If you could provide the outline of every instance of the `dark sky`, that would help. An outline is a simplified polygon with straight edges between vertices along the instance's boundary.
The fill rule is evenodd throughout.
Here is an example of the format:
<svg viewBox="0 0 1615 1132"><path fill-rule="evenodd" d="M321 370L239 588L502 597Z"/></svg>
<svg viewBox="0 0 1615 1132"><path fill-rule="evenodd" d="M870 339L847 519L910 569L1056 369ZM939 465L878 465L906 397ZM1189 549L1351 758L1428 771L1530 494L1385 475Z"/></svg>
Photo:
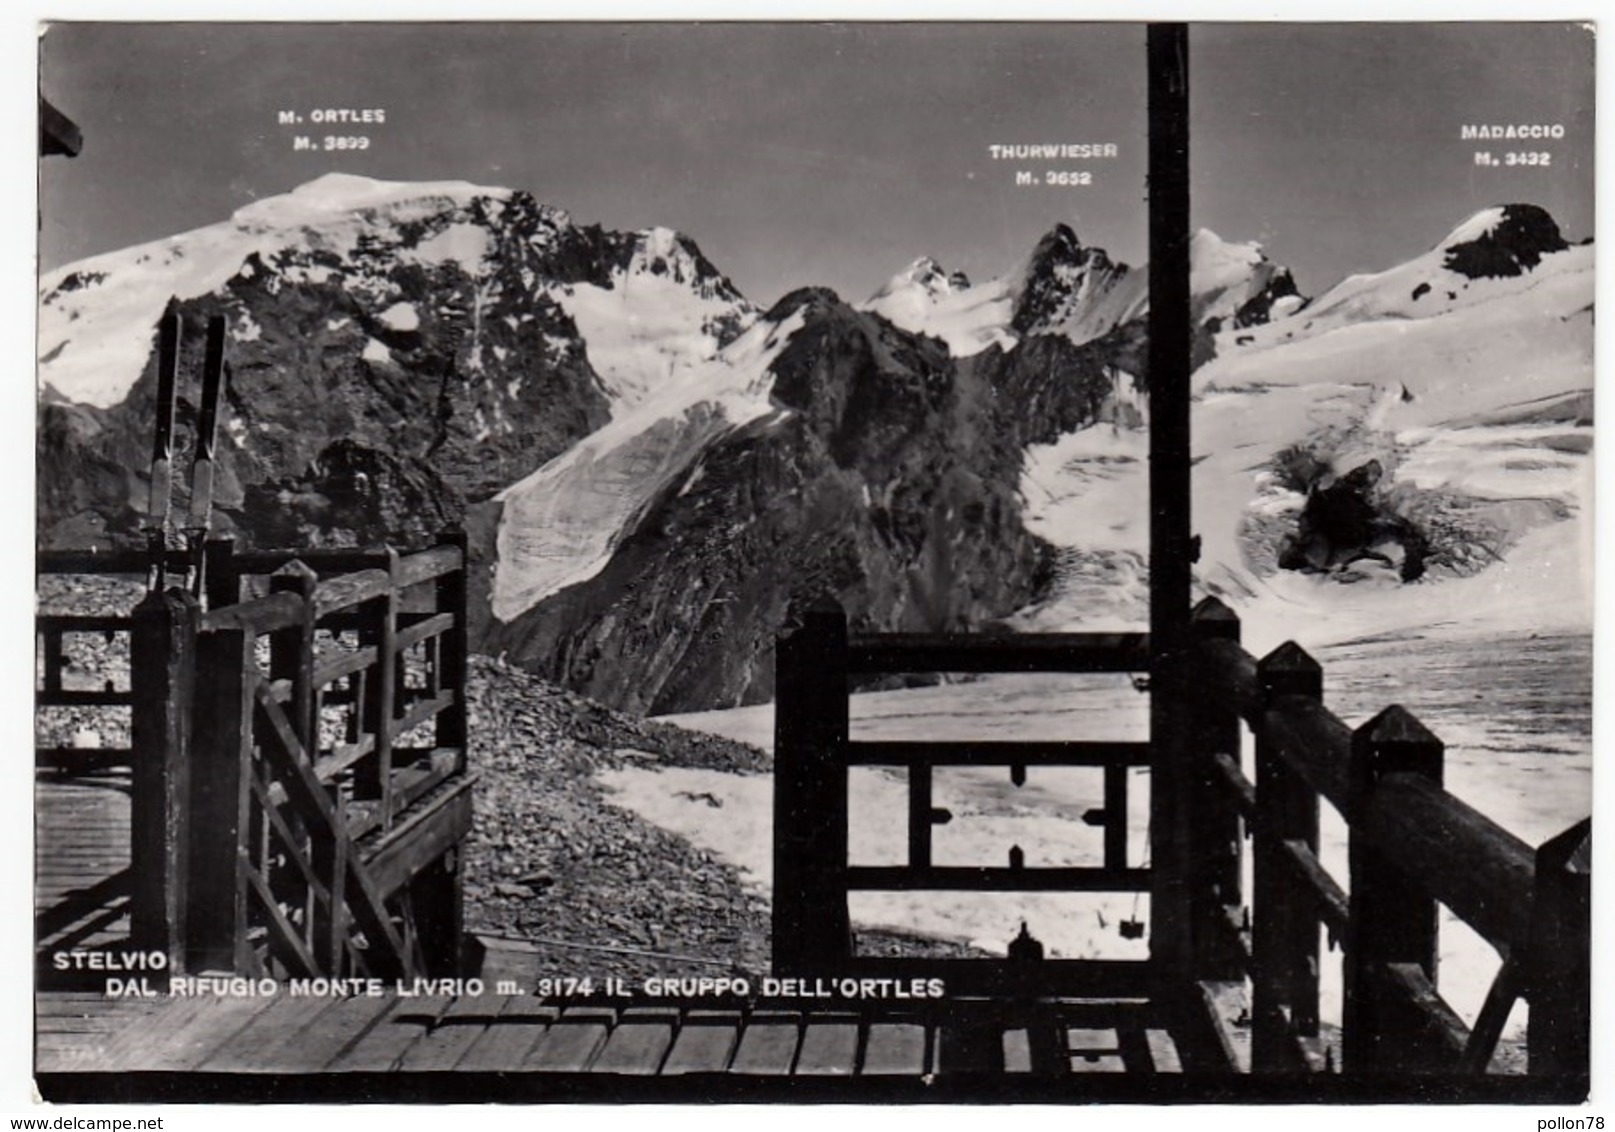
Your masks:
<svg viewBox="0 0 1615 1132"><path fill-rule="evenodd" d="M982 278L1006 271L1057 221L1130 263L1144 259L1144 35L1140 24L743 25L729 24L157 25L57 24L41 39L44 92L85 130L84 154L43 165L41 256L46 267L223 219L239 206L335 170L401 180L454 179L526 189L584 221L621 229L661 224L686 230L753 300L766 304L794 286L818 282L859 300L921 253ZM1547 206L1574 239L1591 233L1592 36L1568 25L1197 25L1192 43L1196 222L1235 240L1259 239L1315 294L1347 272L1383 268L1430 246L1469 213L1493 203L1524 199ZM1477 168L1460 126L1494 121L1563 123L1565 139L1517 148L1551 151L1549 168ZM1116 159L1024 162L992 160L988 145L1050 142L1115 143ZM385 124L366 128L281 127L276 112L319 107L385 110ZM294 134L367 133L364 153L293 152ZM1087 171L1093 183L1083 187L1015 186L1016 169Z"/></svg>

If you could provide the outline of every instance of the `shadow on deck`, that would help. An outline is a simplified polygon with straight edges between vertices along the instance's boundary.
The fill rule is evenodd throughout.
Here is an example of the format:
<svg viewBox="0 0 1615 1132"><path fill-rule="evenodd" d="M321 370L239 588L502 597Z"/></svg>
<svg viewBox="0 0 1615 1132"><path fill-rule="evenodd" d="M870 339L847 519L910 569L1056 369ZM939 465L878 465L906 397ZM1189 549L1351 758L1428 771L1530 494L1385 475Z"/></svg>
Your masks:
<svg viewBox="0 0 1615 1132"><path fill-rule="evenodd" d="M127 948L130 928L130 781L128 771L70 777L56 771L39 772L35 787L35 893L36 985L42 990L101 989L106 972L65 967L53 957L64 952L95 953Z"/></svg>

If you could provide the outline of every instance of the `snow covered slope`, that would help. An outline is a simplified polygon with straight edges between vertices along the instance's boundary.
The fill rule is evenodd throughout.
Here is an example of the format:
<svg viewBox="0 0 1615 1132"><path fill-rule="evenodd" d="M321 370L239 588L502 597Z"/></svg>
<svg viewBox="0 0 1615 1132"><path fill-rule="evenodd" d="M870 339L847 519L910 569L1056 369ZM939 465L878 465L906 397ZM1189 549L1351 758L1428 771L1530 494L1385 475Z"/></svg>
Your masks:
<svg viewBox="0 0 1615 1132"><path fill-rule="evenodd" d="M1510 220L1532 212L1513 205L1471 218L1432 251L1377 275L1351 277L1297 314L1216 336L1217 353L1193 378L1194 528L1205 539L1198 584L1239 608L1257 652L1304 631L1313 645L1399 626L1466 635L1506 631L1587 631L1591 614L1590 534L1593 248L1570 245L1532 220L1524 238ZM1147 550L1146 433L1098 425L1032 450L1023 484L1032 530L1071 550L1070 586L1032 618L1043 625L1135 621L1142 613L1143 561ZM1292 469L1313 460L1337 477L1372 460L1381 463L1385 502L1428 530L1437 547L1429 575L1410 585L1372 564L1321 575L1277 569L1276 543L1295 524L1306 498ZM1478 258L1520 265L1512 274L1465 274ZM1100 592L1119 577L1130 579L1136 598L1128 603ZM1505 244L1506 258L1476 253L1476 241Z"/></svg>
<svg viewBox="0 0 1615 1132"><path fill-rule="evenodd" d="M934 260L924 256L896 275L860 307L879 315L901 328L943 339L955 357L968 357L996 344L1010 349L1015 341L1008 329L1012 321L1016 292L1007 280L996 279L974 287L963 273L947 274Z"/></svg>
<svg viewBox="0 0 1615 1132"><path fill-rule="evenodd" d="M677 373L656 393L498 496L504 505L497 536L498 564L491 593L494 616L508 622L551 593L593 577L605 566L619 540L636 525L648 505L681 476L688 474L705 447L722 434L775 410L769 399L773 375L768 367L801 324L799 312L779 323L760 321L711 360Z"/></svg>
<svg viewBox="0 0 1615 1132"><path fill-rule="evenodd" d="M558 289L554 297L576 324L587 345L589 359L618 403L630 407L639 404L665 384L678 369L713 359L722 345L756 318L756 313L724 278L712 269L686 239L670 229L658 227L640 233L628 261L613 272L608 287L586 282Z"/></svg>

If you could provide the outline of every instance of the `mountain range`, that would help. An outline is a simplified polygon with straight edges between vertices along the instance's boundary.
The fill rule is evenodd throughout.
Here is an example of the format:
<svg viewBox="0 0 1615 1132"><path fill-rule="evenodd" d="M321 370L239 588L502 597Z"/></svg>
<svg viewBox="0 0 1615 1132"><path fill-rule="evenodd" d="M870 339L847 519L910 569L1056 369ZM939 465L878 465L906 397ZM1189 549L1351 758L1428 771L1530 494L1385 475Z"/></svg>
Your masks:
<svg viewBox="0 0 1615 1132"><path fill-rule="evenodd" d="M760 701L772 696L772 640L797 604L834 593L861 627L885 630L985 629L1071 598L1072 552L1141 553L1092 492L1141 468L1148 277L1058 224L1004 276L977 284L922 257L861 304L807 286L760 310L685 235L660 227L623 234L581 224L523 192L448 182L411 185L334 174L241 209L228 221L63 267L41 280L38 538L48 546L131 541L141 528L155 391L154 324L175 309L187 330L181 391L194 388L203 326L217 313L229 323L230 382L216 491L217 526L261 546L418 542L443 525L463 522L473 537L477 645L615 706L654 713ZM1545 212L1516 204L1471 217L1435 248L1377 276L1351 278L1309 302L1259 248L1197 232L1192 248L1199 426L1204 410L1257 389L1308 389L1276 418L1219 447L1221 462L1244 453L1209 492L1207 585L1248 592L1273 573L1252 526L1295 524L1313 490L1371 457L1390 465L1375 505L1417 511L1405 444L1384 455L1366 437L1449 423L1432 405L1495 412L1592 387L1573 356L1582 308L1591 324L1591 247L1570 246ZM1503 397L1416 390L1400 377L1396 403L1343 395L1334 440L1321 444L1315 410L1344 337L1464 325L1479 352L1498 328L1544 325L1571 320L1547 377L1517 372ZM1575 491L1562 491L1529 522L1575 512ZM181 392L182 439L196 406ZM1289 444L1315 461L1275 460Z"/></svg>

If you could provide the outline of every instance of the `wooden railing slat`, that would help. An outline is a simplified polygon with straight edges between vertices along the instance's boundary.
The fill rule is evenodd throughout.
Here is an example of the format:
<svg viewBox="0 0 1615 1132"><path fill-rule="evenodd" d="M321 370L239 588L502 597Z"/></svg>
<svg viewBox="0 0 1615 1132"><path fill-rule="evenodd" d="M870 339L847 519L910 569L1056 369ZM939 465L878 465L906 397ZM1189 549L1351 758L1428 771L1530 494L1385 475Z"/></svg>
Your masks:
<svg viewBox="0 0 1615 1132"><path fill-rule="evenodd" d="M374 568L341 575L322 581L314 595L314 605L317 617L322 618L378 598L392 592L392 580L387 570Z"/></svg>
<svg viewBox="0 0 1615 1132"><path fill-rule="evenodd" d="M1349 899L1345 891L1323 867L1313 848L1299 840L1289 839L1282 842L1281 847L1290 866L1311 890L1317 902L1317 912L1338 942L1346 940L1350 917Z"/></svg>
<svg viewBox="0 0 1615 1132"><path fill-rule="evenodd" d="M405 588L460 570L463 564L464 553L457 545L444 544L401 557L398 562L397 581L398 588Z"/></svg>
<svg viewBox="0 0 1615 1132"><path fill-rule="evenodd" d="M302 600L294 593L271 594L248 601L210 610L203 616L201 628L204 633L235 629L258 635L290 627L301 622L304 615Z"/></svg>
<svg viewBox="0 0 1615 1132"><path fill-rule="evenodd" d="M400 627L396 634L397 648L402 651L430 638L440 636L454 627L455 619L453 613L445 612L428 616L411 624Z"/></svg>
<svg viewBox="0 0 1615 1132"><path fill-rule="evenodd" d="M1385 966L1382 986L1408 1016L1399 1029L1410 1029L1406 1022L1417 1023L1420 1055L1400 1059L1397 1064L1386 1066L1388 1070L1406 1072L1430 1072L1451 1071L1460 1063L1469 1040L1470 1030L1437 990L1419 963L1392 963ZM1404 1049L1415 1044L1403 1041Z"/></svg>
<svg viewBox="0 0 1615 1132"><path fill-rule="evenodd" d="M330 655L316 663L312 675L312 681L315 687L325 687L356 672L375 666L377 655L375 647L362 647L353 651Z"/></svg>
<svg viewBox="0 0 1615 1132"><path fill-rule="evenodd" d="M1144 742L959 740L943 741L881 740L853 740L846 744L848 766L949 766L990 767L994 766L1099 767L1112 766L1133 767L1149 765L1149 744Z"/></svg>
<svg viewBox="0 0 1615 1132"><path fill-rule="evenodd" d="M1522 840L1431 781L1413 775L1391 774L1381 780L1358 826L1369 841L1391 855L1400 870L1491 943L1505 957L1521 938L1532 901L1534 851Z"/></svg>
<svg viewBox="0 0 1615 1132"><path fill-rule="evenodd" d="M1210 760L1219 786L1232 796L1240 816L1248 820L1254 817L1258 810L1256 788L1244 774L1242 769L1232 756L1225 754L1217 754Z"/></svg>
<svg viewBox="0 0 1615 1132"><path fill-rule="evenodd" d="M319 973L319 965L277 903L273 893L262 875L250 865L244 865L243 870L248 883L265 913L272 941L281 949L281 960L286 963L294 977L310 977Z"/></svg>
<svg viewBox="0 0 1615 1132"><path fill-rule="evenodd" d="M1070 633L999 636L959 634L896 634L850 636L847 651L847 670L853 674L883 674L913 672L954 672L965 673L1018 672L1129 673L1149 670L1149 635L1140 633Z"/></svg>
<svg viewBox="0 0 1615 1132"><path fill-rule="evenodd" d="M847 888L855 890L895 891L933 890L938 891L1073 892L1115 892L1146 891L1149 886L1150 869L1076 866L1010 868L995 866L932 866L928 868L913 868L906 866L849 866L846 871Z"/></svg>
<svg viewBox="0 0 1615 1132"><path fill-rule="evenodd" d="M273 741L265 743L262 748L279 772L295 804L303 811L315 816L341 839L347 839L347 831L342 828L322 785L306 760L298 758L296 736L281 710L260 684L257 689L257 703L261 714L269 724ZM409 966L408 950L393 925L382 900L371 885L367 874L355 858L349 856L344 881L352 886L359 898L351 904L356 922L371 942L371 965L403 977ZM378 941L389 958L377 963L376 946Z"/></svg>

